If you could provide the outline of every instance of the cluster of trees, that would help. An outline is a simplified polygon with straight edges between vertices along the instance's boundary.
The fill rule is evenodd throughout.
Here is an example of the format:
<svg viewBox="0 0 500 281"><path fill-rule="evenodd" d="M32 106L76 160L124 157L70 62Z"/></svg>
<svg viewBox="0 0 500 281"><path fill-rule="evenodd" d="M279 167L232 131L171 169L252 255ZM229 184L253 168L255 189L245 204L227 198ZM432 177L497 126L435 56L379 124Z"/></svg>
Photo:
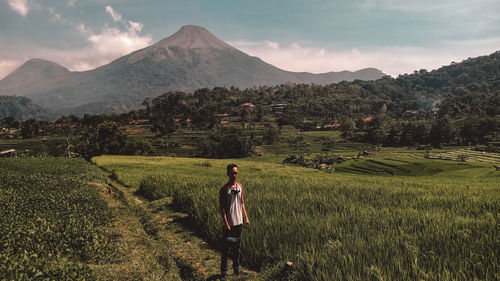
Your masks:
<svg viewBox="0 0 500 281"><path fill-rule="evenodd" d="M237 158L250 156L253 152L254 142L248 138L248 134L243 129L235 127L219 127L210 130L207 137L198 144L199 151L199 156L211 158Z"/></svg>
<svg viewBox="0 0 500 281"><path fill-rule="evenodd" d="M147 155L151 153L152 149L151 143L144 140L138 140L129 138L120 131L116 122L106 121L94 126L90 126L82 132L79 139L74 146L76 152L87 160L94 156L103 154L120 155Z"/></svg>
<svg viewBox="0 0 500 281"><path fill-rule="evenodd" d="M464 145L470 145L485 144L497 141L499 136L500 128L500 119L493 117L487 117L481 118L476 116L457 120L447 116L425 120L405 121L390 119L383 115L378 115L370 121L358 120L354 121L351 119L347 120L341 128L343 136L348 139L377 144L383 144L389 146L404 146L431 145L438 148L441 144Z"/></svg>
<svg viewBox="0 0 500 281"><path fill-rule="evenodd" d="M29 119L24 121L20 121L11 116L4 118L0 120L0 125L10 129L14 129L21 130L21 134L23 138L29 138L37 136L46 135L50 128L50 122L43 120Z"/></svg>
<svg viewBox="0 0 500 281"><path fill-rule="evenodd" d="M233 158L246 157L255 154L254 148L258 145L267 144L274 144L280 141L280 131L276 127L269 123L265 123L263 127L258 129L254 128L248 129L250 128L244 129L240 127L232 126L226 127L217 125L209 130L206 137L196 144L199 152L197 155L202 157L217 158Z"/></svg>
<svg viewBox="0 0 500 281"><path fill-rule="evenodd" d="M86 123L81 123L89 120L89 118L80 119L71 115L70 117L63 117L58 121L65 122L71 122L73 127L66 126L58 127L57 124L65 124L60 122L52 123L47 121L31 119L23 121L18 121L11 117L3 118L1 121L6 127L20 129L23 138L31 138L37 136L44 136L62 132L69 133L64 135L68 137L65 147L68 156L75 155L79 155L87 159L97 155L108 154L112 154L135 155L133 154L147 155L151 153L152 149L151 143L145 140L139 140L127 137L118 127L120 125L116 122L99 118L96 122ZM72 139L71 136L78 136Z"/></svg>
<svg viewBox="0 0 500 281"><path fill-rule="evenodd" d="M21 130L21 134L23 138L29 138L38 136L55 135L67 136L72 135L78 135L84 132L88 127L96 127L100 124L106 122L113 122L120 125L128 124L128 122L136 117L137 112L133 111L129 113L117 115L92 115L86 114L81 118L73 115L61 117L54 122L50 122L45 120L30 119L22 121L18 120L11 116L0 119L0 126L8 128L17 129Z"/></svg>

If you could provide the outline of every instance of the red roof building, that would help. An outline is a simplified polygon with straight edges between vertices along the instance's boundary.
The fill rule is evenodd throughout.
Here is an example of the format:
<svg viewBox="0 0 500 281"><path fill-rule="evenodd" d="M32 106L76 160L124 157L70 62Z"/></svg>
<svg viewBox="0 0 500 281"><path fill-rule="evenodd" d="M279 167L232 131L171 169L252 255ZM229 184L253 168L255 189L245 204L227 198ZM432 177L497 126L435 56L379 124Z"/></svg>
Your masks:
<svg viewBox="0 0 500 281"><path fill-rule="evenodd" d="M342 125L336 122L334 122L331 124L325 125L324 128L337 128L341 126Z"/></svg>
<svg viewBox="0 0 500 281"><path fill-rule="evenodd" d="M137 120L131 120L129 123L129 125L134 125L147 124L149 123L149 119L141 119Z"/></svg>
<svg viewBox="0 0 500 281"><path fill-rule="evenodd" d="M240 105L242 106L241 107L255 108L256 106L254 104L250 103L244 103Z"/></svg>

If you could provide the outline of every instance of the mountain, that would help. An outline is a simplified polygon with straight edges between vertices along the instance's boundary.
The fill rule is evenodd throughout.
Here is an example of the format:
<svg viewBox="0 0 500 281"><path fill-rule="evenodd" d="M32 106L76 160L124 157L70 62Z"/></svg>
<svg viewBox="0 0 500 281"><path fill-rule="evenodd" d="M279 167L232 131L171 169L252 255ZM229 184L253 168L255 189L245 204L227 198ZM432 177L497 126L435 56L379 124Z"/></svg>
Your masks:
<svg viewBox="0 0 500 281"><path fill-rule="evenodd" d="M31 118L45 120L50 120L55 119L56 115L52 112L42 108L36 105L29 99L25 97L11 96L0 96L0 120L6 117L13 117L17 120L26 120Z"/></svg>
<svg viewBox="0 0 500 281"><path fill-rule="evenodd" d="M28 95L32 93L48 91L53 88L55 84L64 80L72 73L69 70L58 64L46 60L38 59L31 59L22 65L17 69L11 73L0 82L0 94Z"/></svg>
<svg viewBox="0 0 500 281"><path fill-rule="evenodd" d="M72 72L54 63L37 59L29 61L0 81L0 94L21 95L31 98L36 103L46 108L55 109L64 114L70 114L124 112L138 107L145 98L157 96L168 91L180 91L191 92L199 88L221 86L246 88L255 86L283 84L288 82L301 83L330 84L346 80L372 80L380 78L385 75L380 70L369 68L353 72L346 71L317 74L285 71L269 64L256 57L249 56L224 42L202 27L188 25L183 27L173 35L150 46L117 59L108 64L92 70L81 72Z"/></svg>

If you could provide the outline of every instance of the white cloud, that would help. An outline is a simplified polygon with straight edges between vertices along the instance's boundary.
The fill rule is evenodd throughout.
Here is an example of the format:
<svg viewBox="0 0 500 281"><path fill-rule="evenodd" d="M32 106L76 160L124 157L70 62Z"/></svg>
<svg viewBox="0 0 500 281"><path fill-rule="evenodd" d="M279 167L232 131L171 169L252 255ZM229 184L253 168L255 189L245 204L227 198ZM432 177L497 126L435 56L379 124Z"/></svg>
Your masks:
<svg viewBox="0 0 500 281"><path fill-rule="evenodd" d="M77 1L78 0L68 0L68 6L70 7L74 7Z"/></svg>
<svg viewBox="0 0 500 281"><path fill-rule="evenodd" d="M138 22L130 21L129 20L130 29L129 27L129 32L134 32L132 33L140 32L142 30L143 26L143 24Z"/></svg>
<svg viewBox="0 0 500 281"><path fill-rule="evenodd" d="M61 22L71 27L87 42L86 46L77 49L59 48L49 48L37 46L29 46L25 44L19 46L15 46L0 38L0 79L1 79L30 58L41 58L58 63L71 70L82 71L93 69L110 62L113 60L137 50L151 45L153 38L149 35L140 35L144 25L139 22L130 21L119 25L126 30L106 26L97 33L83 23L75 23L61 17ZM53 20L57 20L57 13L53 9L49 11L54 18ZM29 53L29 57L25 56Z"/></svg>
<svg viewBox="0 0 500 281"><path fill-rule="evenodd" d="M265 44L266 46L271 48L274 49L279 49L279 44L276 42L270 41L266 41Z"/></svg>
<svg viewBox="0 0 500 281"><path fill-rule="evenodd" d="M487 39L462 41L443 41L434 48L428 48L396 46L384 48L380 47L354 47L349 49L335 50L331 49L305 46L295 43L282 47L278 43L269 45L269 41L258 43L232 42L233 46L249 54L260 58L269 63L285 70L300 72L305 71L315 73L320 73L345 70L354 71L364 68L375 67L390 75L395 76L406 73L411 73L415 70L426 69L430 71L449 64L453 61L459 62L469 57L474 57L489 54L498 50L500 43L500 36Z"/></svg>
<svg viewBox="0 0 500 281"><path fill-rule="evenodd" d="M74 51L68 51L66 57L68 58L61 58L61 61L67 61L66 66L73 70L80 70L78 71L88 70L100 66L129 53L148 46L152 44L152 37L149 35L139 35L143 28L143 24L139 22L130 21L123 23L121 14L117 12L110 6L106 6L106 11L112 16L115 21L121 21L120 27L126 26L126 31L119 28L105 26L100 32L95 32L91 29L82 23L74 25L76 29L91 45Z"/></svg>
<svg viewBox="0 0 500 281"><path fill-rule="evenodd" d="M24 17L28 14L30 8L27 0L8 0L9 7L14 11Z"/></svg>
<svg viewBox="0 0 500 281"><path fill-rule="evenodd" d="M85 52L89 51L93 53L103 61L109 61L111 60L132 52L138 49L143 48L151 44L152 39L149 35L141 36L137 33L142 30L143 25L137 22L129 21L129 26L127 31L122 31L116 28L105 28L99 33L95 33L84 27L79 27L88 35L87 39L92 45L91 49Z"/></svg>
<svg viewBox="0 0 500 281"><path fill-rule="evenodd" d="M57 12L54 8L47 8L48 11L51 16L52 16L51 19L52 22L59 22L63 23L65 22L62 17L61 14Z"/></svg>
<svg viewBox="0 0 500 281"><path fill-rule="evenodd" d="M17 50L13 48L8 52L10 56L16 59L2 58L2 54L0 54L0 79L1 79L20 65L29 59L34 58L41 58L59 63L63 66L75 71L83 71L96 68L139 49L149 46L153 41L150 35L142 36L138 34L142 25L134 24L129 26L128 30L124 31L113 28L106 28L97 34L81 23L76 27L86 38L90 45L79 49L54 49L39 47L30 48L25 46ZM29 49L30 57L27 58L23 56L27 51L25 48ZM4 49L0 41L0 50Z"/></svg>
<svg viewBox="0 0 500 281"><path fill-rule="evenodd" d="M75 26L75 27L78 32L84 35L87 35L91 33L83 23L80 23Z"/></svg>
<svg viewBox="0 0 500 281"><path fill-rule="evenodd" d="M106 12L109 13L115 22L117 21L121 21L122 17L122 15L118 12L115 11L112 7L108 5L108 6L105 7Z"/></svg>
<svg viewBox="0 0 500 281"><path fill-rule="evenodd" d="M60 21L58 22L62 21L61 15L59 13L55 13L53 16L53 20L56 21Z"/></svg>
<svg viewBox="0 0 500 281"><path fill-rule="evenodd" d="M17 67L23 63L23 61L22 60L10 59L0 59L0 79L2 79L17 68ZM0 93L0 95L7 94L9 93Z"/></svg>

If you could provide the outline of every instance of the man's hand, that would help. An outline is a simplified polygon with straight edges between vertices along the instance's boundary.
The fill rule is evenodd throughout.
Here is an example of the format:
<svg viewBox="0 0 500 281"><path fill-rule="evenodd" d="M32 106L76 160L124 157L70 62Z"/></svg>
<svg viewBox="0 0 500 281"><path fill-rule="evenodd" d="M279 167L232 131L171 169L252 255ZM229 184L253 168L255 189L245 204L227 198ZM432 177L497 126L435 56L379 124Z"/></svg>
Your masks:
<svg viewBox="0 0 500 281"><path fill-rule="evenodd" d="M231 231L231 227L227 224L226 225L225 224L226 230Z"/></svg>
<svg viewBox="0 0 500 281"><path fill-rule="evenodd" d="M249 228L250 226L250 222L248 219L244 222L246 223L246 228Z"/></svg>

